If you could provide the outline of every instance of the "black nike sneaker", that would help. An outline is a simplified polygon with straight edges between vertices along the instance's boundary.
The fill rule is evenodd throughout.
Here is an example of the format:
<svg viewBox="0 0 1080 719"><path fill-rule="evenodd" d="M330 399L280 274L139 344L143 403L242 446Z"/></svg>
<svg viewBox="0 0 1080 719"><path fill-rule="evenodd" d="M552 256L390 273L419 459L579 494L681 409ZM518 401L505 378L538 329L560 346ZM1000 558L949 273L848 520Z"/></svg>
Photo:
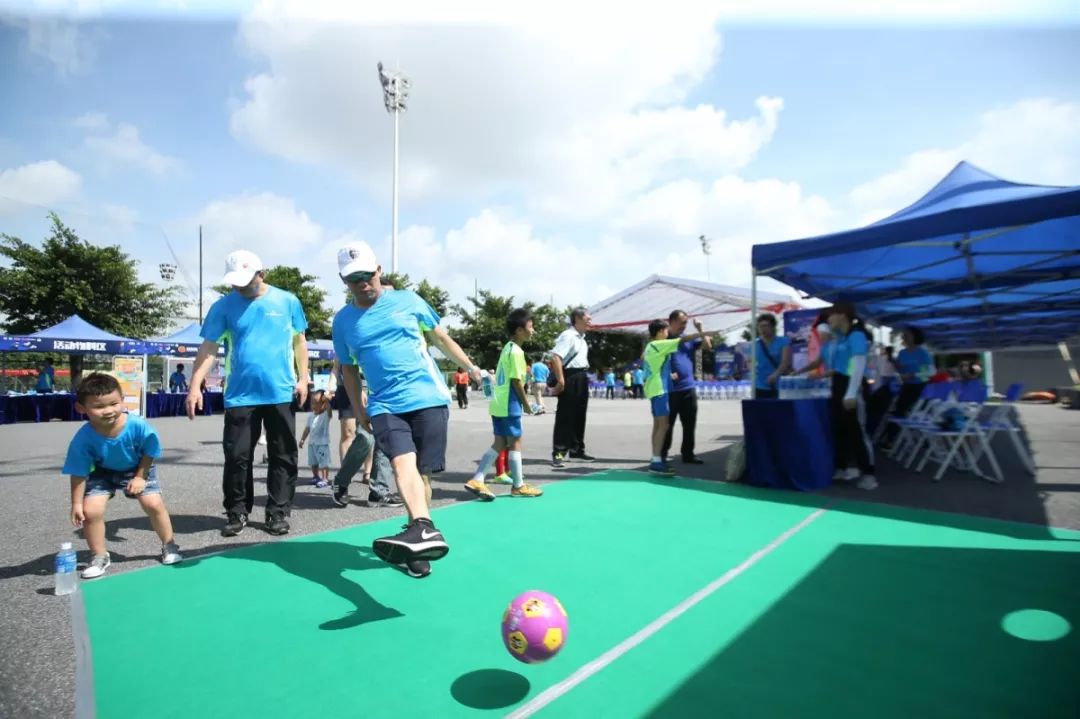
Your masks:
<svg viewBox="0 0 1080 719"><path fill-rule="evenodd" d="M373 549L377 556L392 565L413 560L439 560L449 552L449 547L441 532L435 528L431 520L426 518L418 518L409 523L402 532L396 535L376 539L373 544Z"/></svg>

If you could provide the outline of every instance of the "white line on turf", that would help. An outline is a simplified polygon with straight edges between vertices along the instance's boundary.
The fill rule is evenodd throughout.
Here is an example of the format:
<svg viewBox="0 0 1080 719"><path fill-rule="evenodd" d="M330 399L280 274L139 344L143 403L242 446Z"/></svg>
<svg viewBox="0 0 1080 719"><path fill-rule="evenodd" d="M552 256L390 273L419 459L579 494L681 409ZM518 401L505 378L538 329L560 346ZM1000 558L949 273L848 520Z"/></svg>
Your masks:
<svg viewBox="0 0 1080 719"><path fill-rule="evenodd" d="M75 684L74 699L75 707L74 718L79 719L93 719L96 715L92 656L82 592L81 588L70 596L71 625L75 654Z"/></svg>
<svg viewBox="0 0 1080 719"><path fill-rule="evenodd" d="M577 670L567 678L549 688L515 711L507 715L507 719L523 719L531 716L550 704L642 643L693 607L752 567L826 512L827 508L820 508L778 536L771 542L754 553L740 564L731 569L619 644Z"/></svg>

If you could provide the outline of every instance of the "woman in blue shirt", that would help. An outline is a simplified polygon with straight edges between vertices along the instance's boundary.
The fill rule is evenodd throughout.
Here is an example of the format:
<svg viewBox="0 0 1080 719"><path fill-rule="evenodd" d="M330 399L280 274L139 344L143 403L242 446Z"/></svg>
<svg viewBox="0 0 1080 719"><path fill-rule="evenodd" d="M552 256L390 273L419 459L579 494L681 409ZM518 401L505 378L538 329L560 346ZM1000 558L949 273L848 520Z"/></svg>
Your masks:
<svg viewBox="0 0 1080 719"><path fill-rule="evenodd" d="M755 395L757 399L775 399L779 397L778 385L780 377L789 373L792 368L792 356L789 340L785 337L776 335L777 321L775 316L767 312L758 317L757 324L758 337L755 348Z"/></svg>
<svg viewBox="0 0 1080 719"><path fill-rule="evenodd" d="M923 346L925 339L923 332L917 327L910 326L905 328L902 335L903 347L896 357L895 364L902 383L894 414L902 417L907 415L920 396L934 370L933 358L929 351Z"/></svg>
<svg viewBox="0 0 1080 719"><path fill-rule="evenodd" d="M875 476L873 446L866 429L866 398L868 387L865 376L871 337L850 304L840 303L831 308L828 315L828 323L834 334L832 362L832 396L831 403L835 453L834 460L836 471L834 479L842 481L856 481L859 489L872 490L878 486ZM858 467L851 467L853 460Z"/></svg>

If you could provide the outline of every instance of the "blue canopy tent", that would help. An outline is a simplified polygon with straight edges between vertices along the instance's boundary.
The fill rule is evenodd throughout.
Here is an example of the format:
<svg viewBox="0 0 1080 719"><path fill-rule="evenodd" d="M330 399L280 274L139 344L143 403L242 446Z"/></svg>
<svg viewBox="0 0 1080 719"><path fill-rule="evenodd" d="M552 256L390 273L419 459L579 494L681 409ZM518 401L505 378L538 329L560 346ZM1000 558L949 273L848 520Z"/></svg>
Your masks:
<svg viewBox="0 0 1080 719"><path fill-rule="evenodd" d="M203 341L200 335L201 324L194 322L178 331L166 336L145 340L148 354L177 356L196 355ZM219 354L224 351L219 347Z"/></svg>
<svg viewBox="0 0 1080 719"><path fill-rule="evenodd" d="M866 227L807 239L753 246L752 259L755 286L757 276L768 276L822 300L855 302L862 316L884 325L915 324L924 330L928 342L937 350L987 350L1018 346L1052 345L1080 333L1080 187L1052 187L1014 183L999 178L963 161L923 197L905 209Z"/></svg>
<svg viewBox="0 0 1080 719"><path fill-rule="evenodd" d="M76 314L53 326L26 336L4 336L0 349L7 351L42 352L61 352L67 354L92 354L137 355L145 354L142 341L116 335L103 330L91 324Z"/></svg>

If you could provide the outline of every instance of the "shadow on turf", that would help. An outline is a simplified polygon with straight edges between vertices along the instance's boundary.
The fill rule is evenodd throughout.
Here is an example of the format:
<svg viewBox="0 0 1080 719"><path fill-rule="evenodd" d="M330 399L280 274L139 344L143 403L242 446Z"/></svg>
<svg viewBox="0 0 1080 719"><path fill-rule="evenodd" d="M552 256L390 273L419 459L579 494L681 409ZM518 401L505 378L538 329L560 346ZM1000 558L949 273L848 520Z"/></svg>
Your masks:
<svg viewBox="0 0 1080 719"><path fill-rule="evenodd" d="M716 715L721 700L724 715L817 718L851 716L903 719L914 716L1074 717L1078 695L1074 672L1080 652L1080 609L1072 577L1080 576L1080 552L1066 552L841 544L772 602L771 595L760 598L764 609L713 655L688 671L686 679L643 716L653 719ZM1035 608L1062 617L1074 630L1058 637L1043 634L1038 641L1020 639L1004 627L1020 627L1019 612ZM1024 629L1038 630L1041 619L1029 619ZM853 677L837 692L838 675Z"/></svg>
<svg viewBox="0 0 1080 719"><path fill-rule="evenodd" d="M273 564L285 572L319 585L354 605L355 609L344 616L323 622L318 628L330 631L347 629L374 622L402 617L402 613L377 601L360 585L344 577L343 572L353 570L383 570L392 568L377 558L366 548L333 541L287 541L268 544L260 544L241 551L222 553L218 558L233 561L255 561ZM172 566L177 571L189 570L199 565L203 559L195 558Z"/></svg>
<svg viewBox="0 0 1080 719"><path fill-rule="evenodd" d="M527 695L531 687L529 680L521 674L499 669L483 669L464 674L454 681L450 690L452 697L461 704L474 709L500 709L517 703Z"/></svg>

